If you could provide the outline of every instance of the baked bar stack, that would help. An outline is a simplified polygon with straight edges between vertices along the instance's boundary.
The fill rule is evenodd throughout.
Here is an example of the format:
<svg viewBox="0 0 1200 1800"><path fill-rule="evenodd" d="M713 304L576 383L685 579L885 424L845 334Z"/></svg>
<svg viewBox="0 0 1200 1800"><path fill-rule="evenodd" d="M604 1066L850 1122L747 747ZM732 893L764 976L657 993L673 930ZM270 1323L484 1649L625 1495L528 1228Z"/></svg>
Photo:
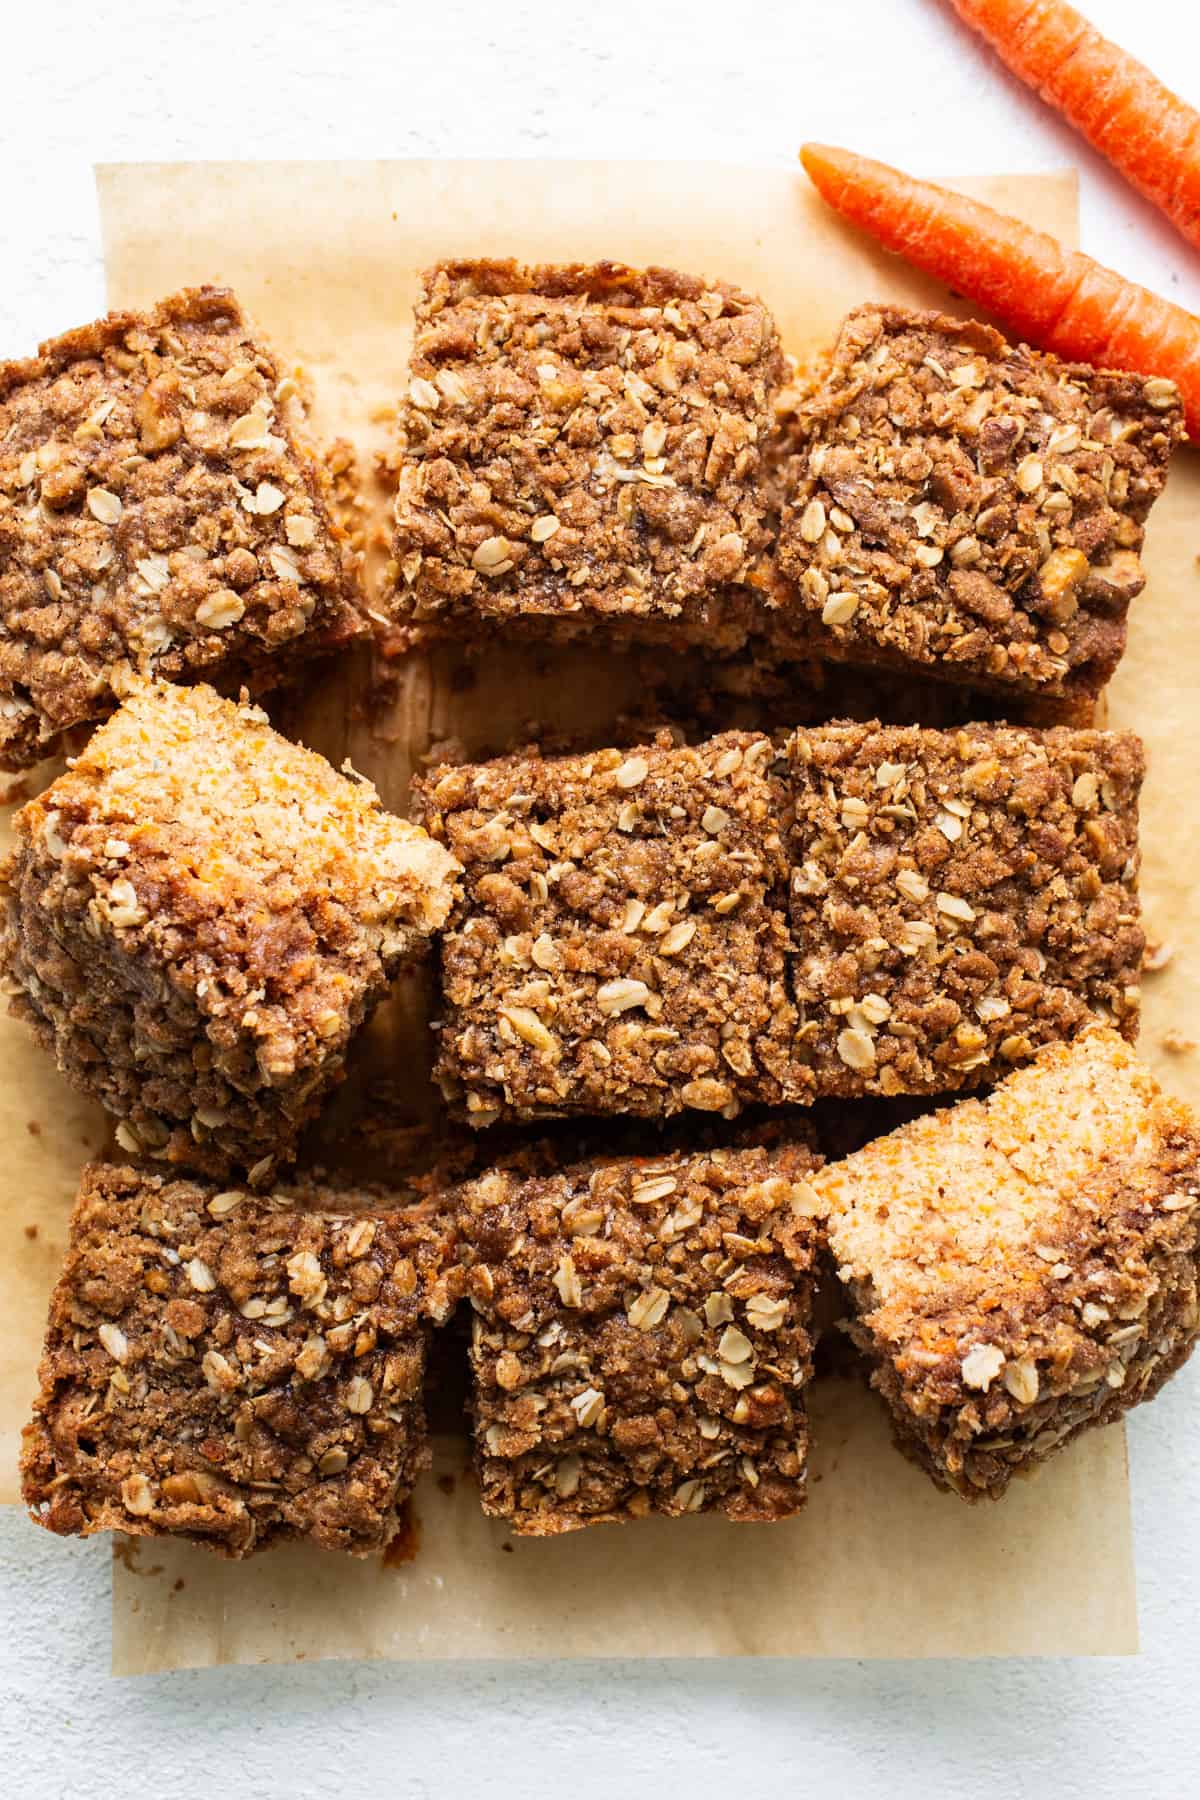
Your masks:
<svg viewBox="0 0 1200 1800"><path fill-rule="evenodd" d="M15 995L12 1008L32 1025L67 1077L116 1115L122 1148L218 1174L239 1167L260 1183L294 1155L298 1132L343 1070L348 1043L394 974L447 918L457 867L419 828L383 812L371 783L338 774L322 758L278 736L257 709L223 700L210 689L141 684L63 776L15 817L17 843L0 877L4 910L0 958Z"/></svg>
<svg viewBox="0 0 1200 1800"><path fill-rule="evenodd" d="M326 478L309 442L298 384L257 336L228 289L185 290L143 313L121 312L47 343L33 360L0 364L0 767L21 768L58 749L63 731L111 712L131 675L214 680L236 692L241 682L261 692L298 658L338 647L362 631L353 558L330 514Z"/></svg>
<svg viewBox="0 0 1200 1800"><path fill-rule="evenodd" d="M75 1084L108 1107L128 1161L85 1169L21 1466L32 1515L53 1531L182 1534L236 1557L287 1537L362 1554L385 1547L427 1455L422 1391L429 1332L469 1298L476 1461L484 1509L530 1536L658 1514L778 1521L804 1503L819 1264L829 1250L850 1296L850 1327L906 1449L943 1487L993 1497L1062 1443L1155 1392L1200 1331L1200 1126L1133 1061L1143 940L1137 904L1140 743L1129 734L1078 728L832 724L550 757L536 751L431 769L415 783L416 824L385 814L371 784L277 735L245 694L360 631L354 564L304 427L299 394L226 291L202 288L55 340L32 362L0 366L0 766L23 767L99 720L82 754L20 814L0 880L0 961L22 1015ZM1036 717L1085 717L1121 655L1145 525L1183 424L1171 384L1063 364L938 314L861 308L780 429L784 361L771 314L749 293L657 267L444 262L425 276L397 446L394 542L377 622L388 654L432 642L644 642L777 666L819 656L994 695ZM279 1177L392 977L434 940L441 960L435 1078L452 1113L476 1127L557 1117L715 1118L638 1156L512 1148L484 1173L469 1152L401 1193ZM721 1147L743 1108L880 1096L935 1096L997 1082L989 1096L919 1120L830 1166L794 1120Z"/></svg>
<svg viewBox="0 0 1200 1800"><path fill-rule="evenodd" d="M1105 1423L1155 1392L1191 1353L1200 1320L1200 1126L1187 1108L1165 1097L1116 1032L1097 1027L1069 1046L1051 1045L989 1096L915 1121L815 1176L813 1184L828 1212L829 1242L856 1309L851 1331L892 1414L898 1443L940 1483L971 1499L1002 1494L1009 1481L1090 1425Z"/></svg>
<svg viewBox="0 0 1200 1800"><path fill-rule="evenodd" d="M447 1234L435 1208L398 1204L399 1197L309 1185L258 1195L133 1166L94 1164L85 1169L64 1268L52 1298L38 1397L21 1456L24 1497L36 1522L58 1533L86 1535L112 1529L137 1535L181 1535L237 1558L288 1537L362 1554L382 1548L397 1528L399 1505L428 1461L422 1391L428 1320L449 1310Z"/></svg>
<svg viewBox="0 0 1200 1800"><path fill-rule="evenodd" d="M720 1512L735 1520L773 1520L797 1511L805 1496L807 1433L803 1394L812 1372L812 1312L818 1232L812 1176L820 1161L804 1143L784 1147L592 1162L531 1180L497 1169L460 1189L453 1200L465 1286L474 1310L472 1349L477 1460L484 1508L510 1520L517 1532L541 1535L660 1513Z"/></svg>

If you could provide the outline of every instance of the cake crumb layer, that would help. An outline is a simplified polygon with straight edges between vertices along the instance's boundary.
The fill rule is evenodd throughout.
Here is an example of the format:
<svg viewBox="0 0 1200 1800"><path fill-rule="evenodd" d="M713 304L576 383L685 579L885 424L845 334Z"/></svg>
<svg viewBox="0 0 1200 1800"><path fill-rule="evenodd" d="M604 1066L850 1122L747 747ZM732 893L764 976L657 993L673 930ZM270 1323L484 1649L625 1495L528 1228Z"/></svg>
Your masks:
<svg viewBox="0 0 1200 1800"><path fill-rule="evenodd" d="M1027 1471L1088 1426L1104 1424L1153 1394L1191 1353L1200 1319L1200 1127L1187 1108L1165 1096L1116 1031L1096 1027L1068 1045L1049 1046L989 1095L916 1120L814 1176L813 1185L827 1210L830 1246L855 1308L849 1331L869 1361L872 1381L890 1409L898 1443L940 1484L970 1499L1002 1495L1013 1475Z"/></svg>
<svg viewBox="0 0 1200 1800"><path fill-rule="evenodd" d="M31 1025L69 1079L116 1115L123 1149L220 1174L234 1166L262 1181L293 1155L298 1133L342 1071L349 1042L394 975L448 916L457 871L453 859L416 826L383 812L371 783L335 772L323 758L277 735L258 709L222 699L209 688L142 682L53 786L15 815L16 846L0 874L0 961L15 993L11 1009Z"/></svg>

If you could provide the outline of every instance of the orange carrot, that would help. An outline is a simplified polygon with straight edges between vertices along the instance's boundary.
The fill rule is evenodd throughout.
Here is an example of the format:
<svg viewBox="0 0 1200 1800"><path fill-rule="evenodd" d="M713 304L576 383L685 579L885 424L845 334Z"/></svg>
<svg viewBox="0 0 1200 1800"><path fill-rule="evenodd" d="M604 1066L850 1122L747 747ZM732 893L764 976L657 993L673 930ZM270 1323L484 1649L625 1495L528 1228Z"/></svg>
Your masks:
<svg viewBox="0 0 1200 1800"><path fill-rule="evenodd" d="M1170 379L1178 386L1192 442L1200 443L1200 319L1078 252L1066 251L1054 238L992 208L849 151L809 143L800 152L805 169L825 201L887 248L993 313L1017 336L1069 359Z"/></svg>
<svg viewBox="0 0 1200 1800"><path fill-rule="evenodd" d="M1130 54L1102 35L1065 0L950 0L961 17L982 34L1012 71L1066 118L1135 187L1160 208L1190 242L1200 247L1200 115Z"/></svg>

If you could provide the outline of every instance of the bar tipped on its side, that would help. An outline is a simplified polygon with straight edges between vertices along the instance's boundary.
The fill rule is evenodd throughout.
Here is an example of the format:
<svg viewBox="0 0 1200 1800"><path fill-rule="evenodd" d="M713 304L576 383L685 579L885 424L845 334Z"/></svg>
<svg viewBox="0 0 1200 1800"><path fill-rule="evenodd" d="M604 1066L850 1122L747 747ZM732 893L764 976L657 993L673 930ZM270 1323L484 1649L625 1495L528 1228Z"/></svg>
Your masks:
<svg viewBox="0 0 1200 1800"><path fill-rule="evenodd" d="M218 1174L230 1168L251 1170L259 1183L294 1154L299 1131L343 1072L349 1042L401 965L417 953L448 914L457 875L453 859L416 826L383 812L372 784L350 778L273 731L260 710L221 699L208 687L181 688L162 682L139 684L67 772L15 817L16 845L0 877L3 912L0 959L17 993L12 1010L29 1022L69 1079L116 1115L123 1149Z"/></svg>
<svg viewBox="0 0 1200 1800"><path fill-rule="evenodd" d="M1186 1107L1165 1097L1117 1032L1097 1027L1068 1046L1049 1046L983 1101L971 1100L914 1122L819 1173L812 1182L828 1212L830 1246L855 1308L851 1334L872 1365L871 1379L890 1409L898 1442L936 1481L969 1499L1002 1494L1009 1482L1088 1426L1106 1423L1153 1394L1190 1354L1200 1322L1200 1126Z"/></svg>

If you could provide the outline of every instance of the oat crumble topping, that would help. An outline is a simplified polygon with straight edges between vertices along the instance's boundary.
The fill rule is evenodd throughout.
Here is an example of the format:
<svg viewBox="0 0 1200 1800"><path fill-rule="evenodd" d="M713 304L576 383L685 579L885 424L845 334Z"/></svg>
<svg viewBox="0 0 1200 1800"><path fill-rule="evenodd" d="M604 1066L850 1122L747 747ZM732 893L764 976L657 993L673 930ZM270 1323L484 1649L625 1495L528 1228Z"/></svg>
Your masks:
<svg viewBox="0 0 1200 1800"><path fill-rule="evenodd" d="M972 726L942 733L917 727L836 725L797 731L788 744L793 784L787 840L791 861L792 984L800 1020L794 1060L812 1095L935 1093L1002 1077L1043 1043L1070 1037L1093 1016L1117 1023L1128 1038L1136 1036L1143 941L1138 902L1138 795L1145 765L1141 742L1130 733Z"/></svg>
<svg viewBox="0 0 1200 1800"><path fill-rule="evenodd" d="M15 816L16 847L0 873L0 962L15 992L12 1011L30 1023L69 1079L116 1114L122 1149L218 1173L233 1165L263 1180L293 1154L298 1133L342 1071L349 1041L400 967L446 919L457 873L454 861L419 828L383 812L372 784L335 772L323 758L277 735L258 709L222 699L208 687L178 688L162 682L139 684L66 773Z"/></svg>
<svg viewBox="0 0 1200 1800"><path fill-rule="evenodd" d="M779 537L776 631L784 641L797 612L799 640L853 660L914 663L974 684L1050 694L1095 693L1110 677L1124 649L1127 607L1146 580L1139 556L1147 516L1165 481L1169 456L1184 434L1178 395L1170 384L1072 363L1011 345L989 326L893 307L868 305L847 316L825 377L793 417L794 446Z"/></svg>
<svg viewBox="0 0 1200 1800"><path fill-rule="evenodd" d="M397 1526L397 1508L428 1461L422 1393L428 1316L444 1317L448 1233L430 1208L397 1209L395 1196L306 1185L259 1196L133 1166L92 1164L84 1172L65 1265L51 1302L39 1395L22 1454L23 1494L35 1520L54 1532L85 1535L113 1529L140 1535L184 1535L234 1558L296 1536L361 1555L383 1547Z"/></svg>
<svg viewBox="0 0 1200 1800"><path fill-rule="evenodd" d="M678 746L666 735L640 749L552 759L532 755L434 771L416 784L417 815L464 866L463 892L441 940L441 1036L437 1073L447 1100L473 1124L486 1125L504 1113L521 1118L617 1110L650 1116L688 1109L732 1115L746 1102L783 1099L794 1014L786 989L786 871L778 829L772 743L762 735L730 733L695 747Z"/></svg>
<svg viewBox="0 0 1200 1800"><path fill-rule="evenodd" d="M0 364L0 767L24 767L51 752L65 729L110 713L131 674L211 680L263 690L299 656L333 648L359 633L356 561L330 515L327 479L310 445L297 384L257 338L228 289L186 289L144 313L120 312L45 344L34 359Z"/></svg>
<svg viewBox="0 0 1200 1800"><path fill-rule="evenodd" d="M458 1190L455 1208L473 1320L474 1425L483 1504L522 1532L543 1536L606 1520L715 1511L737 1520L772 1520L794 1513L804 1500L807 1432L803 1393L812 1371L811 1313L818 1228L811 1177L820 1162L802 1142L785 1147L593 1162L529 1181L497 1169Z"/></svg>
<svg viewBox="0 0 1200 1800"><path fill-rule="evenodd" d="M391 612L416 635L537 619L560 636L595 629L611 634L633 621L641 633L734 649L745 640L751 597L738 589L767 542L766 504L759 479L761 455L783 366L776 328L762 302L734 288L661 269L638 271L613 263L528 268L512 262L454 262L430 270L419 303L410 382L399 416L399 473Z"/></svg>

